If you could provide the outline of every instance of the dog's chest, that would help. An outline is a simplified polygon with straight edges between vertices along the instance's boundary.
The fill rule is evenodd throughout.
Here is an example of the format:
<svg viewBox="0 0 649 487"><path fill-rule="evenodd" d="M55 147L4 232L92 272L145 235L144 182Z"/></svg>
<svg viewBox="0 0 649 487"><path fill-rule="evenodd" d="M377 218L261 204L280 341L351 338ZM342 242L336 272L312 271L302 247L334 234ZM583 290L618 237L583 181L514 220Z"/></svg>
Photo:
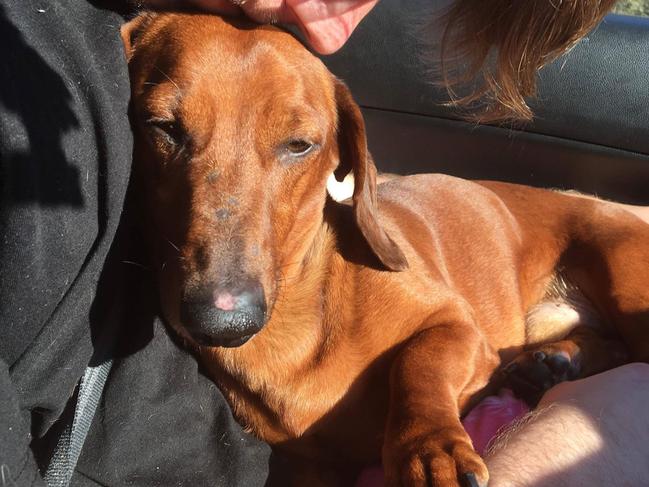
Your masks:
<svg viewBox="0 0 649 487"><path fill-rule="evenodd" d="M256 377L227 378L219 382L239 422L255 435L272 445L278 445L301 456L312 456L335 458L354 458L365 460L378 458L387 411L388 387L388 364L384 361L371 365L349 362L341 364L339 356L327 363L321 363L316 367L289 374L262 368L245 368L256 372ZM350 352L340 355L353 356Z"/></svg>

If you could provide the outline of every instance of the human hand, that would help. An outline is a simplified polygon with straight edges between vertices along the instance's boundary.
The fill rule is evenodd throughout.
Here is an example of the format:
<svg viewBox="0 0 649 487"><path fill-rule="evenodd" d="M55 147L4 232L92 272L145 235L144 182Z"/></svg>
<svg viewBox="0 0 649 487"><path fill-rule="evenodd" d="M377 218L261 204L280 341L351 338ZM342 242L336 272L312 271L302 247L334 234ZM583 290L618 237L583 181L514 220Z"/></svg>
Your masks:
<svg viewBox="0 0 649 487"><path fill-rule="evenodd" d="M204 11L228 15L244 15L259 23L280 23L296 25L314 50L322 54L330 54L341 48L349 38L356 27L372 8L377 4L378 0L186 0L182 2L175 0L148 0L146 4L156 7L168 8L177 5L193 6Z"/></svg>

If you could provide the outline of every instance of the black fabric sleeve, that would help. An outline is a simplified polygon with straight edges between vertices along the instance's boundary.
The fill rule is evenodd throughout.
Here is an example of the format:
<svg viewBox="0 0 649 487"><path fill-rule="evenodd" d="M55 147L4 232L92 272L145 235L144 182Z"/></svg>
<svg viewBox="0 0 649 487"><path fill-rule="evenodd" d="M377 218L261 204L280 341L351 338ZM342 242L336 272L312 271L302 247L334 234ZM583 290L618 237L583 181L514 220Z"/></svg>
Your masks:
<svg viewBox="0 0 649 487"><path fill-rule="evenodd" d="M122 20L119 15L100 9L83 0L0 0L0 191L0 361L3 375L0 384L0 465L10 469L17 485L29 485L35 473L34 458L41 464L48 459L39 456L39 443L61 418L82 374L96 353L108 349L117 324L103 311L115 309L118 293L107 294L101 306L97 298L107 258L120 221L130 174L132 143L127 111L130 90L119 30ZM34 457L27 448L38 454Z"/></svg>
<svg viewBox="0 0 649 487"><path fill-rule="evenodd" d="M0 0L0 239L0 466L9 486L42 485L36 465L43 471L56 441L74 411L74 391L87 366L96 364L109 355L115 362L71 485L192 485L256 486L265 483L269 448L241 431L217 387L201 373L195 359L180 347L131 285L138 280L138 259L124 256L123 210L131 172L132 138L127 115L130 90L119 29L123 18L84 0ZM116 352L113 345L116 338L127 345ZM147 290L154 293L153 284L145 284Z"/></svg>
<svg viewBox="0 0 649 487"><path fill-rule="evenodd" d="M134 328L129 340L131 345L146 342L146 346L115 361L108 383L77 467L77 474L73 479L73 486L86 487L100 485L146 487L176 486L181 487L261 487L265 485L269 467L270 448L247 433L236 422L220 391L201 371L196 360L174 342L161 322L155 318L151 328L143 327L143 321L138 319L138 333L145 335L138 338Z"/></svg>
<svg viewBox="0 0 649 487"><path fill-rule="evenodd" d="M29 415L25 418L21 413L18 398L13 384L10 379L7 366L4 362L0 360L0 483L4 485L27 486L45 486L41 478L35 460L29 447L30 439L30 433L28 425Z"/></svg>

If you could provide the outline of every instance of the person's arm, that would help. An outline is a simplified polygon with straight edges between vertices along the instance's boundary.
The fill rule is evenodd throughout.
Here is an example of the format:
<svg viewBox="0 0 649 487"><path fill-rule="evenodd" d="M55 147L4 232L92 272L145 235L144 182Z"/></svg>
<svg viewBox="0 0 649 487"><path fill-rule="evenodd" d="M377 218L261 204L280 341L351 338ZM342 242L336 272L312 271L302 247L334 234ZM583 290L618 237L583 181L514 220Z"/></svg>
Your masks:
<svg viewBox="0 0 649 487"><path fill-rule="evenodd" d="M563 383L548 391L536 411L501 435L487 453L486 460L490 473L490 487L556 487L585 485L596 486L625 485L645 485L649 476L649 445L646 440L649 435L649 416L646 411L649 400L649 364L630 364L580 381Z"/></svg>

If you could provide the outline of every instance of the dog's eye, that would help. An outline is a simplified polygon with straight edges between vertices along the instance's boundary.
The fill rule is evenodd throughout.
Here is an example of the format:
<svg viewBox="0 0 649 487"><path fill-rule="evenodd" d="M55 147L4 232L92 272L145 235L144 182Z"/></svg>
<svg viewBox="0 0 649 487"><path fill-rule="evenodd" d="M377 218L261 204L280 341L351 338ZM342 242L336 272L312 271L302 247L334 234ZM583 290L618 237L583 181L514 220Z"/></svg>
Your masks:
<svg viewBox="0 0 649 487"><path fill-rule="evenodd" d="M150 127L156 137L160 137L164 143L173 146L177 145L181 142L182 136L182 131L179 124L173 120L166 120L153 118L146 121L146 125Z"/></svg>
<svg viewBox="0 0 649 487"><path fill-rule="evenodd" d="M286 145L286 149L290 155L296 157L300 157L304 156L310 152L314 148L313 144L301 139L295 139L287 142Z"/></svg>

